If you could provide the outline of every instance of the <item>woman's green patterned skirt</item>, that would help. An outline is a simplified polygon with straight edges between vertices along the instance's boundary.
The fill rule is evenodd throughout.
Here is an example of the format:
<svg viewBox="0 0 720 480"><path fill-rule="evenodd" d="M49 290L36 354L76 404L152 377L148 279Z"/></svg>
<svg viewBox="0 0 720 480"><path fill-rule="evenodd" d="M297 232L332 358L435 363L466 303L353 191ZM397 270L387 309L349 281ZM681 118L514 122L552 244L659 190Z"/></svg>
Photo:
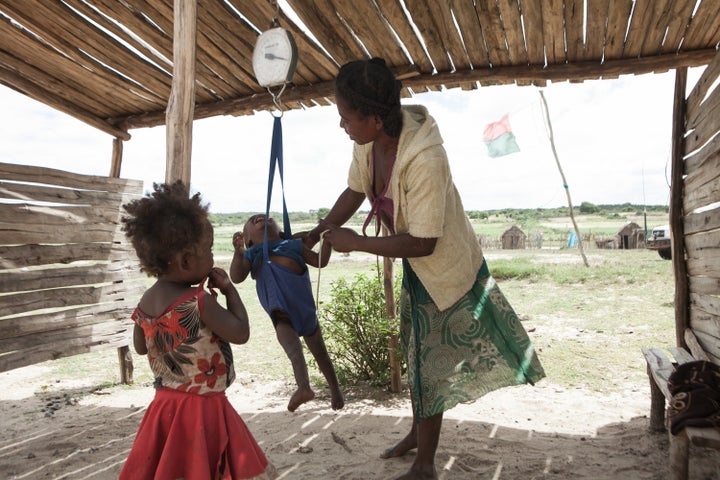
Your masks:
<svg viewBox="0 0 720 480"><path fill-rule="evenodd" d="M472 401L491 391L508 386L528 383L532 384L546 376L528 336L518 317L491 276L484 262L470 291L450 308L440 312L407 261L403 259L403 278L401 298L400 347L405 356L416 421L441 413L460 403Z"/></svg>

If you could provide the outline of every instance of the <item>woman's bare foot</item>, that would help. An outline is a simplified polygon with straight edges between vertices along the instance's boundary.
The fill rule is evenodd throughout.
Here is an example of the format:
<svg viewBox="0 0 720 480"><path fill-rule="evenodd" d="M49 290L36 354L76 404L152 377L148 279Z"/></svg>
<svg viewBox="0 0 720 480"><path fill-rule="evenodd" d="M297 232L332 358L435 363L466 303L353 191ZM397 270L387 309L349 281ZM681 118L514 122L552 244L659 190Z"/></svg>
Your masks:
<svg viewBox="0 0 720 480"><path fill-rule="evenodd" d="M331 388L331 406L333 410L338 410L343 408L345 403L344 397L343 397L342 393L339 388Z"/></svg>
<svg viewBox="0 0 720 480"><path fill-rule="evenodd" d="M427 465L419 466L414 463L410 470L406 473L400 476L395 478L395 480L437 480L438 478L437 474L433 465Z"/></svg>
<svg viewBox="0 0 720 480"><path fill-rule="evenodd" d="M416 435L414 431L413 431L407 435L407 436L394 446L385 450L380 454L380 458L386 459L395 457L399 457L404 455L410 450L417 448L417 439Z"/></svg>
<svg viewBox="0 0 720 480"><path fill-rule="evenodd" d="M305 403L314 399L315 395L311 389L307 388L298 388L291 397L287 406L287 408L290 412L294 412L299 406Z"/></svg>

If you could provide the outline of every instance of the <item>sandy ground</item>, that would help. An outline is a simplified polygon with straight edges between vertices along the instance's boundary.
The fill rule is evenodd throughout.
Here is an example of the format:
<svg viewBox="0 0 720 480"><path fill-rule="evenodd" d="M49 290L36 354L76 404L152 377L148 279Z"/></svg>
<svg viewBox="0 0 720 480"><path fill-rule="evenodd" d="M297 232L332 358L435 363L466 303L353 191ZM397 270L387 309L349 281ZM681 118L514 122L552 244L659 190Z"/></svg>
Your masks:
<svg viewBox="0 0 720 480"><path fill-rule="evenodd" d="M461 405L447 412L436 459L441 479L667 479L667 435L648 433L649 393L643 389L629 389L623 396L605 396L582 390L565 390L543 379L537 386L512 387L490 394L473 403ZM0 374L0 415L3 431L0 441L0 479L116 479L153 391L149 385L119 386L93 391L78 378L49 378L43 364ZM396 459L382 460L377 454L404 436L410 426L409 403L405 393L395 395L377 390L347 389L347 406L339 412L330 410L328 393L318 390L318 398L290 414L285 408L292 385L281 382L264 382L239 373L238 380L227 393L283 479L307 480L332 479L360 480L393 478L406 470L413 461L414 453ZM691 448L690 479L720 479L720 455L714 450Z"/></svg>

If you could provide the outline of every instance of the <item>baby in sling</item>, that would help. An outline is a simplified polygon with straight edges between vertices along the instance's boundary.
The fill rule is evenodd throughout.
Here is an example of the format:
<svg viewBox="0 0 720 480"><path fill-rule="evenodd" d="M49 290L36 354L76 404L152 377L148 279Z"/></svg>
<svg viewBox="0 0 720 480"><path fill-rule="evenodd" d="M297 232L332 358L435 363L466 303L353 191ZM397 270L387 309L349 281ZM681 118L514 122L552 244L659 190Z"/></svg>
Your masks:
<svg viewBox="0 0 720 480"><path fill-rule="evenodd" d="M301 239L285 239L275 220L263 214L252 215L246 223L242 232L236 232L233 237L234 254L230 268L230 276L233 282L239 283L245 280L249 273L256 281L256 290L261 304L272 320L278 341L283 348L292 365L297 387L286 408L293 413L300 405L313 399L315 394L311 387L300 337L304 338L306 344L328 384L331 395L331 406L335 411L344 407L344 401L333 365L326 348L317 316L307 264L320 269L327 265L331 252L330 244L324 244L318 253L305 246Z"/></svg>

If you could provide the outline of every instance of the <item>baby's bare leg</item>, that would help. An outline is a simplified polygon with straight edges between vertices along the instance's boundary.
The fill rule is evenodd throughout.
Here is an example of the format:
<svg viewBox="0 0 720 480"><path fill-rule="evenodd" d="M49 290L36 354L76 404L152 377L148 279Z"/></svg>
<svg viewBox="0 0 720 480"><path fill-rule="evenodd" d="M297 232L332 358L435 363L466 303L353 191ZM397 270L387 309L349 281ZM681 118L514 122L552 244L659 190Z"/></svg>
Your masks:
<svg viewBox="0 0 720 480"><path fill-rule="evenodd" d="M322 335L319 325L318 328L314 334L305 337L305 342L316 361L321 372L324 376L330 389L331 395L331 406L333 410L338 410L344 407L344 398L340 389L335 370L328 353Z"/></svg>
<svg viewBox="0 0 720 480"><path fill-rule="evenodd" d="M287 407L289 411L294 412L301 405L313 399L315 395L311 388L307 369L307 365L303 354L302 345L298 336L287 319L280 317L276 323L276 336L283 349L291 362L296 382L298 388L291 397Z"/></svg>

